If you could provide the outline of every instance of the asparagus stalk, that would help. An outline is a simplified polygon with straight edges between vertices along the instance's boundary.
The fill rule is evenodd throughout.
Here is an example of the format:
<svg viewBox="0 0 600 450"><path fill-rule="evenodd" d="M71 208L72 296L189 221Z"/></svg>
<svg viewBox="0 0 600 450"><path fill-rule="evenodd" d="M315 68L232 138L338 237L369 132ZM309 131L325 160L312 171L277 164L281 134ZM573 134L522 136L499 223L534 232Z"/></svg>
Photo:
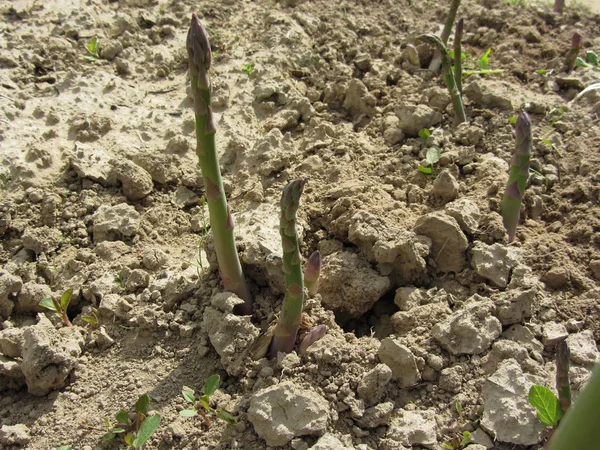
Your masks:
<svg viewBox="0 0 600 450"><path fill-rule="evenodd" d="M553 11L556 13L562 14L564 9L565 4L565 0L555 0L554 3L553 7Z"/></svg>
<svg viewBox="0 0 600 450"><path fill-rule="evenodd" d="M235 312L243 314L252 314L252 297L244 277L238 255L233 232L234 226L233 220L228 207L221 176L215 142L216 127L211 106L211 93L212 89L209 74L211 62L211 49L206 30L200 21L196 14L192 14L191 24L187 37L187 45L189 68L192 89L194 97L194 106L196 125L197 147L196 151L204 182L211 226L214 238L215 248L220 273L225 289L234 293L244 300L244 304L239 306Z"/></svg>
<svg viewBox="0 0 600 450"><path fill-rule="evenodd" d="M286 290L281 312L276 326L274 330L270 351L270 358L276 357L279 352L291 352L294 346L302 314L304 295L304 283L302 267L302 259L300 254L298 238L296 227L296 214L299 206L299 202L306 180L301 178L291 181L283 190L281 201L280 232L282 238L283 256L283 270L286 282Z"/></svg>
<svg viewBox="0 0 600 450"><path fill-rule="evenodd" d="M463 32L464 23L464 19L460 19L457 23L455 31L454 46L454 74L456 85L460 95L462 95L462 48L461 44Z"/></svg>
<svg viewBox="0 0 600 450"><path fill-rule="evenodd" d="M516 234L516 230L519 220L520 208L529 174L529 165L531 154L532 141L531 122L527 113L523 110L519 115L516 124L516 147L511 162L509 177L501 203L501 214L503 218L503 222L508 234L508 242L512 242Z"/></svg>
<svg viewBox="0 0 600 450"><path fill-rule="evenodd" d="M313 296L317 293L318 289L319 279L321 264L321 256L318 250L311 254L307 261L307 263L304 272L304 282L306 287L308 291L309 296Z"/></svg>
<svg viewBox="0 0 600 450"><path fill-rule="evenodd" d="M565 60L565 70L567 73L573 70L577 58L579 54L582 43L582 37L579 33L575 32L572 36L571 43L571 48Z"/></svg>
<svg viewBox="0 0 600 450"><path fill-rule="evenodd" d="M430 43L436 46L436 48L440 50L442 57L442 75L450 94L455 112L455 122L457 125L466 121L466 115L461 95L457 86L452 68L450 56L445 45L439 37L429 34L419 36L419 39Z"/></svg>
<svg viewBox="0 0 600 450"><path fill-rule="evenodd" d="M556 375L556 385L558 393L559 402L563 413L566 413L571 404L571 391L569 374L570 350L566 340L562 340L557 346Z"/></svg>
<svg viewBox="0 0 600 450"><path fill-rule="evenodd" d="M452 0L447 18L441 35L441 41L446 45L450 36L455 19L458 8L460 4L460 0ZM429 70L436 73L439 69L442 62L443 55L440 49L436 49L432 60L430 63Z"/></svg>
<svg viewBox="0 0 600 450"><path fill-rule="evenodd" d="M306 335L300 344L298 353L301 355L305 353L308 348L314 343L323 337L326 333L328 329L327 325L321 324L312 328Z"/></svg>

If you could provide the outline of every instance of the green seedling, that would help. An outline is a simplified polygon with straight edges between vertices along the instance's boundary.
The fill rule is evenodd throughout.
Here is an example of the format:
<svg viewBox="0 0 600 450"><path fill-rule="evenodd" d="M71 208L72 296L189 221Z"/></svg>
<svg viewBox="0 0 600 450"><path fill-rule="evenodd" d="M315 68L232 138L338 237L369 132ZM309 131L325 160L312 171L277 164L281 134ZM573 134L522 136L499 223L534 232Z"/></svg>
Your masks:
<svg viewBox="0 0 600 450"><path fill-rule="evenodd" d="M443 448L449 450L459 450L465 448L471 441L472 437L470 431L463 431L462 434L458 433L453 433L451 441L445 441L441 444Z"/></svg>
<svg viewBox="0 0 600 450"><path fill-rule="evenodd" d="M8 175L6 174L0 173L0 189L2 189L2 190L6 189L11 179L11 177L9 173Z"/></svg>
<svg viewBox="0 0 600 450"><path fill-rule="evenodd" d="M447 43L454 25L455 19L461 0L452 0L448 14L440 38L439 38L444 45L444 47ZM437 72L442 64L444 55L443 54L443 50L439 48L436 48L431 62L429 66L429 70L433 72Z"/></svg>
<svg viewBox="0 0 600 450"><path fill-rule="evenodd" d="M98 327L99 323L98 309L92 306L91 310L91 314L87 315L82 315L81 318L93 328L94 328Z"/></svg>
<svg viewBox="0 0 600 450"><path fill-rule="evenodd" d="M427 150L425 158L429 165L429 166L418 165L418 170L425 174L432 174L433 170L433 166L439 161L440 157L440 148L436 146L432 146Z"/></svg>
<svg viewBox="0 0 600 450"><path fill-rule="evenodd" d="M182 394L185 399L192 404L191 408L180 411L180 416L185 417L193 417L199 414L209 428L211 425L210 418L215 417L233 425L238 423L231 413L221 408L213 408L210 404L210 397L215 393L218 388L220 381L219 375L215 374L208 378L202 389L203 394L197 398L194 391L186 387L183 387Z"/></svg>
<svg viewBox="0 0 600 450"><path fill-rule="evenodd" d="M148 411L150 402L150 398L148 394L144 394L137 401L135 407L136 416L132 419L127 411L123 409L118 412L115 416L116 422L112 422L110 418L105 418L106 432L103 437L103 441L111 441L117 437L121 437L127 446L136 449L142 449L146 442L151 437L158 427L161 419L159 415L148 416Z"/></svg>
<svg viewBox="0 0 600 450"><path fill-rule="evenodd" d="M511 117L508 120L509 123L515 125L517 121L517 117L513 117L515 116Z"/></svg>
<svg viewBox="0 0 600 450"><path fill-rule="evenodd" d="M503 69L489 69L489 61L492 50L490 47L480 58L478 62L479 70L463 70L463 77L465 78L472 75L490 75L503 73L506 71Z"/></svg>
<svg viewBox="0 0 600 450"><path fill-rule="evenodd" d="M599 64L599 59L598 54L591 50L587 50L589 51L586 51L586 62L594 66L598 66Z"/></svg>
<svg viewBox="0 0 600 450"><path fill-rule="evenodd" d="M455 408L457 413L460 424L464 424L465 422L464 416L463 413L463 409L462 405L458 400L455 404Z"/></svg>
<svg viewBox="0 0 600 450"><path fill-rule="evenodd" d="M228 206L220 170L215 140L216 127L211 106L212 87L209 75L209 71L212 59L211 48L206 30L200 21L196 14L192 14L191 24L187 37L186 45L188 54L189 70L192 90L194 98L194 107L197 143L196 151L203 178L211 228L214 238L214 244L220 273L225 289L235 294L245 301L235 311L247 315L252 314L252 296L243 274L234 238L234 226L233 219Z"/></svg>
<svg viewBox="0 0 600 450"><path fill-rule="evenodd" d="M463 56L461 44L464 26L464 19L460 19L457 23L455 31L454 44L454 55L452 56L454 64L454 75L458 91L462 96L462 74L463 70L462 65Z"/></svg>
<svg viewBox="0 0 600 450"><path fill-rule="evenodd" d="M424 141L428 140L427 139L431 134L428 128L423 128L418 131L418 136Z"/></svg>
<svg viewBox="0 0 600 450"><path fill-rule="evenodd" d="M575 61L575 67L585 67L590 68L596 70L600 70L598 56L595 52L589 50L586 52L586 56L585 60L578 56Z"/></svg>
<svg viewBox="0 0 600 450"><path fill-rule="evenodd" d="M114 280L118 285L121 289L125 289L124 270L125 269L121 269L118 273Z"/></svg>
<svg viewBox="0 0 600 450"><path fill-rule="evenodd" d="M244 64L243 68L245 72L249 75L254 71L254 67L252 63L246 63L248 64Z"/></svg>
<svg viewBox="0 0 600 450"><path fill-rule="evenodd" d="M61 446L56 449L57 450L72 450L72 447L68 445L66 446Z"/></svg>
<svg viewBox="0 0 600 450"><path fill-rule="evenodd" d="M89 53L83 57L88 61L93 62L99 59L100 59L99 50L99 40L97 37L93 37L85 46L86 52Z"/></svg>
<svg viewBox="0 0 600 450"><path fill-rule="evenodd" d="M39 305L52 311L59 315L66 326L72 327L72 324L70 320L67 315L67 310L73 294L73 289L69 289L61 295L60 301L54 298L47 298L42 300Z"/></svg>

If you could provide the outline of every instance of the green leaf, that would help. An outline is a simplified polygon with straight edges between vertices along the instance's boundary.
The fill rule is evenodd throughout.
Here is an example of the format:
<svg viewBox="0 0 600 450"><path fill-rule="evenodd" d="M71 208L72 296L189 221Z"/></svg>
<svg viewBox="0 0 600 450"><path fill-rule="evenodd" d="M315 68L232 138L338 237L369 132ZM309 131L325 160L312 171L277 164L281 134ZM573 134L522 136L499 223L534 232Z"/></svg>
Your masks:
<svg viewBox="0 0 600 450"><path fill-rule="evenodd" d="M226 422L233 425L237 424L237 420L230 413L226 411L221 409L217 409L215 412L216 416L220 419L225 421Z"/></svg>
<svg viewBox="0 0 600 450"><path fill-rule="evenodd" d="M418 168L419 171L425 174L431 174L432 172L432 168L419 165Z"/></svg>
<svg viewBox="0 0 600 450"><path fill-rule="evenodd" d="M150 398L148 394L145 394L141 396L140 397L136 403L136 412L146 415L147 415L148 410L150 402Z"/></svg>
<svg viewBox="0 0 600 450"><path fill-rule="evenodd" d="M214 374L208 378L203 388L203 391L205 395L210 396L214 394L218 387L220 382L220 377L218 374Z"/></svg>
<svg viewBox="0 0 600 450"><path fill-rule="evenodd" d="M517 120L517 117L510 117L508 120L509 123L512 124L516 124Z"/></svg>
<svg viewBox="0 0 600 450"><path fill-rule="evenodd" d="M138 432L136 437L131 445L136 449L141 449L147 441L152 435L158 427L161 419L159 415L155 415L147 418L141 425Z"/></svg>
<svg viewBox="0 0 600 450"><path fill-rule="evenodd" d="M98 325L99 322L97 317L96 316L92 316L84 315L80 317L83 319L82 320L92 325Z"/></svg>
<svg viewBox="0 0 600 450"><path fill-rule="evenodd" d="M455 450L453 445L451 443L447 442L443 442L442 445L443 448L449 450Z"/></svg>
<svg viewBox="0 0 600 450"><path fill-rule="evenodd" d="M109 441L115 438L116 436L115 434L108 432L103 435L103 440L105 441Z"/></svg>
<svg viewBox="0 0 600 450"><path fill-rule="evenodd" d="M560 420L563 414L559 401L551 390L543 386L537 385L533 385L530 389L528 398L529 402L537 411L537 416L542 423L547 426L557 427Z"/></svg>
<svg viewBox="0 0 600 450"><path fill-rule="evenodd" d="M47 298L40 301L39 305L50 310L54 312L58 312L55 305L53 300L51 298Z"/></svg>
<svg viewBox="0 0 600 450"><path fill-rule="evenodd" d="M116 420L121 424L127 424L128 422L129 416L127 411L123 409L121 409L115 416Z"/></svg>
<svg viewBox="0 0 600 450"><path fill-rule="evenodd" d="M428 128L423 128L418 131L418 136L423 140L427 140L427 139L431 134Z"/></svg>
<svg viewBox="0 0 600 450"><path fill-rule="evenodd" d="M549 72L549 70L547 69L539 69L538 71L537 69L537 74L542 75L542 76Z"/></svg>
<svg viewBox="0 0 600 450"><path fill-rule="evenodd" d="M183 390L182 388L182 394L185 399L189 402L194 403L196 400L194 391L188 388L184 388Z"/></svg>
<svg viewBox="0 0 600 450"><path fill-rule="evenodd" d="M592 50L588 50L586 53L586 61L591 64L595 65L599 65L599 58L597 54L593 51Z"/></svg>
<svg viewBox="0 0 600 450"><path fill-rule="evenodd" d="M472 437L470 432L468 431L464 431L463 433L463 437L461 441L460 446L463 447L465 446L471 441Z"/></svg>
<svg viewBox="0 0 600 450"><path fill-rule="evenodd" d="M132 433L128 433L123 437L124 441L128 446L132 446L135 437Z"/></svg>
<svg viewBox="0 0 600 450"><path fill-rule="evenodd" d="M183 417L193 417L197 415L198 413L196 409L184 409L179 412L179 415Z"/></svg>
<svg viewBox="0 0 600 450"><path fill-rule="evenodd" d="M71 288L64 292L61 297L60 303L62 310L66 312L71 299L73 293L73 289Z"/></svg>
<svg viewBox="0 0 600 450"><path fill-rule="evenodd" d="M489 48L481 57L479 60L479 67L481 71L485 71L489 69L489 56L491 53L491 48Z"/></svg>
<svg viewBox="0 0 600 450"><path fill-rule="evenodd" d="M432 165L438 162L440 158L440 148L436 146L432 146L427 150L426 155L426 160Z"/></svg>
<svg viewBox="0 0 600 450"><path fill-rule="evenodd" d="M575 62L575 66L578 67L591 67L583 58L579 57L577 57Z"/></svg>
<svg viewBox="0 0 600 450"><path fill-rule="evenodd" d="M202 395L198 400L202 406L205 410L209 410L211 409L209 403L209 397L206 395Z"/></svg>
<svg viewBox="0 0 600 450"><path fill-rule="evenodd" d="M66 446L61 446L56 449L58 450L72 450L72 447L68 445Z"/></svg>
<svg viewBox="0 0 600 450"><path fill-rule="evenodd" d="M124 428L120 427L109 428L109 432L113 434L120 434L125 432L126 431Z"/></svg>

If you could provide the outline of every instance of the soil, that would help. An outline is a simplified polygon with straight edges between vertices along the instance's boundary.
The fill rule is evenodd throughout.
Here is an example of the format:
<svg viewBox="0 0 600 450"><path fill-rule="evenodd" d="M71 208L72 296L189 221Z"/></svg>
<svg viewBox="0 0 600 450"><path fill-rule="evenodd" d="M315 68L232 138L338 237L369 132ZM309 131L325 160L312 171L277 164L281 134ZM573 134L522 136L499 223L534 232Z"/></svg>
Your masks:
<svg viewBox="0 0 600 450"><path fill-rule="evenodd" d="M525 443L497 428L486 404L486 382L507 359L528 381L552 386L557 341L593 335L590 359L572 357L572 384L576 393L591 373L600 339L600 125L600 95L597 91L575 98L587 85L600 81L600 69L578 67L567 75L562 68L574 31L583 37L582 51L600 51L600 15L577 4L556 15L548 5L514 5L500 0L463 0L465 70L474 70L489 47L489 67L504 72L464 78L464 96L468 123L457 126L443 79L426 71L431 52L415 38L423 33L440 33L448 8L444 1L282 1L0 0L0 320L0 448L53 449L66 444L75 449L120 448L118 441L102 442L104 418L133 407L141 394L150 394L152 414L161 415L161 424L144 449L362 448L366 449L439 448L457 432L480 430L477 444L496 449L541 449L547 432ZM208 30L213 51L211 72L221 166L245 272L256 300L252 319L232 316L215 267L201 175L196 166L194 124L185 42L192 12L196 12ZM283 297L277 205L284 185L298 176L308 178L299 213L304 259L318 248L323 257L320 292L307 301L306 318L329 327L327 334L304 354L254 361L247 355L254 339L274 321ZM499 211L515 139L514 120L523 107L530 113L533 133L532 167L515 241L509 244ZM212 403L233 413L238 424L181 417L184 385L198 391L213 373L222 378ZM38 303L46 297L58 298L71 287L74 291L68 314L75 326L70 329ZM286 433L268 426L303 407L313 421ZM313 404L271 410L261 402L271 394L281 405L287 395ZM430 175L417 170L432 145L442 149ZM502 353L501 345L525 329L528 339ZM406 48L418 44L420 66L411 65ZM85 50L95 36L99 37L99 55ZM96 308L99 325L88 325L81 316L94 314ZM455 403L461 403L465 422L458 421ZM452 316L470 323L452 329Z"/></svg>

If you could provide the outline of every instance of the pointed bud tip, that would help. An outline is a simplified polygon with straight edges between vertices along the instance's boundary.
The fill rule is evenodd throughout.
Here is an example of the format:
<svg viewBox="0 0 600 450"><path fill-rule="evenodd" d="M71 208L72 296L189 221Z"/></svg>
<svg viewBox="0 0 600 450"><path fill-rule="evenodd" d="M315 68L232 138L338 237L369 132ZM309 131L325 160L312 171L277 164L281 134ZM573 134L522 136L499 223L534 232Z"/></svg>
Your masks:
<svg viewBox="0 0 600 450"><path fill-rule="evenodd" d="M312 266L315 267L320 267L321 263L321 257L320 252L316 249L309 257L307 263Z"/></svg>
<svg viewBox="0 0 600 450"><path fill-rule="evenodd" d="M528 135L531 131L531 121L529 116L526 111L522 111L519 115L517 119L516 126L516 131L517 135L522 135L520 136Z"/></svg>

